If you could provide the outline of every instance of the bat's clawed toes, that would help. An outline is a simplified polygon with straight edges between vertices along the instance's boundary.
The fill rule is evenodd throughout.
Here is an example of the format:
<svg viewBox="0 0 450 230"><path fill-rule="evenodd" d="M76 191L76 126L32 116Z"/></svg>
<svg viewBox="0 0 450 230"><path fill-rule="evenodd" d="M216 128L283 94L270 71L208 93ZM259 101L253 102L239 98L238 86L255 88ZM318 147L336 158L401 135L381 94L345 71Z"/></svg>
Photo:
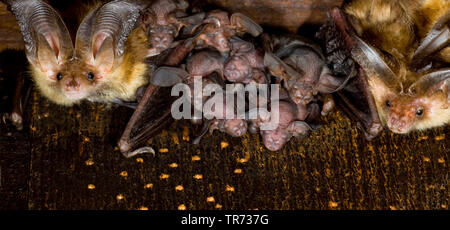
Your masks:
<svg viewBox="0 0 450 230"><path fill-rule="evenodd" d="M2 120L4 124L8 124L9 123L13 125L18 131L21 131L23 128L23 118L22 114L16 113L17 112L13 112L11 113L6 113L2 115Z"/></svg>

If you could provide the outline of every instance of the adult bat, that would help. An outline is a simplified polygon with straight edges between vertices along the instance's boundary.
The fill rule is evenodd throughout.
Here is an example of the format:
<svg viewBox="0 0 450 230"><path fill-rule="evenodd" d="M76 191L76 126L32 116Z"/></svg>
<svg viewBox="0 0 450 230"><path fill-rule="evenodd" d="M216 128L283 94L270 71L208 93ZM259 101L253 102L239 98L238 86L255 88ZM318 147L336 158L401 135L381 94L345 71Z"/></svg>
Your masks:
<svg viewBox="0 0 450 230"><path fill-rule="evenodd" d="M430 54L445 52L449 37L444 31L448 31L448 1L416 1L415 6L405 7L405 1L380 1L371 1L370 7L362 1L353 1L344 9L346 13L337 8L330 11L330 20L321 30L320 36L326 40L326 54L329 65L333 67L334 72L346 75L356 72L356 77L351 80L344 89L337 93L338 102L342 107L363 129L368 139L376 137L381 131L383 126L396 133L406 133L416 130L422 130L447 124L450 119L449 95L448 91L449 75L448 61L442 58L438 60ZM439 5L439 16L426 14L431 3ZM422 29L427 27L431 29L425 37L421 37L419 32L412 29L413 25ZM427 16L428 26L418 24L419 16ZM389 12L382 17L378 17L377 11ZM433 18L437 20L428 20Z"/></svg>

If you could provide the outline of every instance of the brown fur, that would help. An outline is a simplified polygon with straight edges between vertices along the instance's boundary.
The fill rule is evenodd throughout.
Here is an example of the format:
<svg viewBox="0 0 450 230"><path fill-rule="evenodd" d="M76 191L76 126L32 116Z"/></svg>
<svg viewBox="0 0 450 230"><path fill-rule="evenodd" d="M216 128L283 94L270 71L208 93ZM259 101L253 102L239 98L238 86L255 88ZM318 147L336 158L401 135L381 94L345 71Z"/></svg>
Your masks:
<svg viewBox="0 0 450 230"><path fill-rule="evenodd" d="M345 11L348 15L358 34L364 40L379 51L380 55L393 71L402 86L403 91L396 91L375 75L368 76L369 87L375 100L379 117L383 124L393 131L399 133L405 133L415 130L421 130L444 125L450 123L450 106L445 93L423 94L418 95L409 93L408 88L425 74L412 71L408 65L412 56L422 40L434 26L437 20L450 10L450 1L441 0L356 0L345 5ZM450 48L440 51L441 57L450 57ZM416 115L419 109L423 109L423 115Z"/></svg>

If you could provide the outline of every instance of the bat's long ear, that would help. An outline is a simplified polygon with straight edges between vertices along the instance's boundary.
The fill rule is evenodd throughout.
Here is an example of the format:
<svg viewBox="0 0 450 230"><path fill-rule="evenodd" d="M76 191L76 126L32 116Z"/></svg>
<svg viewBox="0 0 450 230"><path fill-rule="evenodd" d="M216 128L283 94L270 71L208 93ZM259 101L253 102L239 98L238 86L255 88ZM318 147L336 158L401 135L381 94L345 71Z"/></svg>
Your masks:
<svg viewBox="0 0 450 230"><path fill-rule="evenodd" d="M299 73L291 67L284 63L282 60L272 53L268 52L266 52L264 58L264 65L268 68L272 75L273 75L284 80L288 80L299 79L305 74L303 73Z"/></svg>
<svg viewBox="0 0 450 230"><path fill-rule="evenodd" d="M39 69L43 72L50 73L57 71L59 65L63 64L73 55L73 45L68 30L60 16L51 6L44 2L39 0L6 0L1 2L6 3L9 9L14 15L20 27L21 32L24 38L26 55L31 64ZM55 73L48 76L52 79L57 75Z"/></svg>
<svg viewBox="0 0 450 230"><path fill-rule="evenodd" d="M423 40L420 45L415 52L412 58L411 63L412 66L420 65L420 64L434 53L441 50L450 44L450 12L448 12L442 17L441 17L428 34Z"/></svg>
<svg viewBox="0 0 450 230"><path fill-rule="evenodd" d="M102 5L92 10L83 20L77 32L75 48L76 55L87 58L87 63L95 67L104 72L111 72L120 65L125 51L125 44L128 37L132 30L136 28L138 20L142 11L148 6L150 1L121 1L117 0Z"/></svg>
<svg viewBox="0 0 450 230"><path fill-rule="evenodd" d="M250 34L255 37L259 36L263 31L262 27L248 17L240 13L235 13L231 15L230 20L231 24L236 27Z"/></svg>
<svg viewBox="0 0 450 230"><path fill-rule="evenodd" d="M401 85L398 83L397 78L395 74L386 63L376 50L357 36L353 34L352 36L354 43L351 53L353 59L364 69L367 74L368 78L375 76L381 80L388 86L394 89L401 89Z"/></svg>
<svg viewBox="0 0 450 230"><path fill-rule="evenodd" d="M430 73L422 77L412 85L409 87L409 92L413 94L424 95L430 96L436 93L441 92L445 94L443 95L448 95L448 103L450 103L450 96L449 92L450 82L450 68L445 69Z"/></svg>
<svg viewBox="0 0 450 230"><path fill-rule="evenodd" d="M181 83L188 78L189 74L184 70L180 68L170 67L160 67L153 73L150 79L151 84L158 86L165 87L167 87L175 85L179 83Z"/></svg>

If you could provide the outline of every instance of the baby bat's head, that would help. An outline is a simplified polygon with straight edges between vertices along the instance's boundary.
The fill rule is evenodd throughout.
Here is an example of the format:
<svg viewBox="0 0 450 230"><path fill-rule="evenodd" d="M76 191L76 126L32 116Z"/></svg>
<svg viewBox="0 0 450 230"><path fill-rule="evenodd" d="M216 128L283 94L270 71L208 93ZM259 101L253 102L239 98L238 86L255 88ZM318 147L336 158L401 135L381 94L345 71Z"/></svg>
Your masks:
<svg viewBox="0 0 450 230"><path fill-rule="evenodd" d="M245 120L241 119L229 119L224 122L224 129L227 134L233 137L239 137L243 135L247 132L247 123Z"/></svg>
<svg viewBox="0 0 450 230"><path fill-rule="evenodd" d="M168 24L170 25L158 25L152 26L148 29L147 33L149 38L150 46L155 49L161 52L169 48L169 47L172 43L174 39L178 34L178 29L174 25Z"/></svg>
<svg viewBox="0 0 450 230"><path fill-rule="evenodd" d="M236 56L233 56L226 64L224 70L224 75L227 79L228 80L232 82L241 82L245 80L251 73L252 69L248 61L244 56L238 56L240 55Z"/></svg>
<svg viewBox="0 0 450 230"><path fill-rule="evenodd" d="M296 81L289 81L286 83L289 87L286 88L288 88L289 95L292 100L295 104L307 104L313 100L314 96L314 91L312 87L307 85L302 84L302 82Z"/></svg>
<svg viewBox="0 0 450 230"><path fill-rule="evenodd" d="M274 130L262 131L262 136L265 147L271 151L277 151L281 149L287 142L289 140L289 136L285 129L281 128L278 128Z"/></svg>

